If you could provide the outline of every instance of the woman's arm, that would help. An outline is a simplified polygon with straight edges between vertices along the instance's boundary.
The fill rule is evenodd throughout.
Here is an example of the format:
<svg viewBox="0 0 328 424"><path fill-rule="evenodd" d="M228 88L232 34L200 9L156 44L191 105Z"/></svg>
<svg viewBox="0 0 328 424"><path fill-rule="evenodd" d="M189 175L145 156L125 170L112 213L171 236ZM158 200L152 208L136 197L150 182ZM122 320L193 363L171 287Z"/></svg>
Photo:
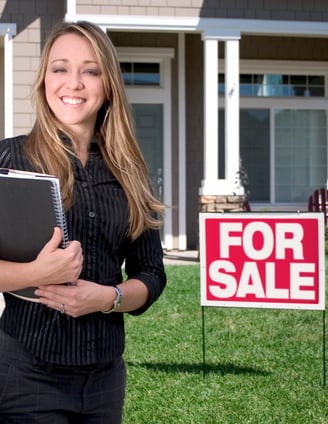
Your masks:
<svg viewBox="0 0 328 424"><path fill-rule="evenodd" d="M27 263L19 263L0 260L0 292L11 291L27 287L40 286L47 284L62 284L66 282L75 282L79 276L82 268L83 258L80 242L72 241L66 249L61 249L60 246L62 239L62 231L56 227L53 236L41 251L35 260Z"/></svg>
<svg viewBox="0 0 328 424"><path fill-rule="evenodd" d="M140 314L149 308L154 301L160 296L166 284L166 276L164 270L162 249L158 231L147 231L129 246L126 257L125 268L128 279L124 282L118 285L122 293L122 301L120 306L113 312L128 312L136 315ZM74 286L56 286L52 285L41 287L35 292L40 298L40 302L49 307L61 311L63 306L66 314L76 317L91 313L98 312L107 311L111 309L118 294L112 285L102 285L94 282L78 279Z"/></svg>
<svg viewBox="0 0 328 424"><path fill-rule="evenodd" d="M131 282L140 281L147 289L148 295L144 303L130 309L129 312L134 315L139 315L146 311L158 298L160 296L166 285L166 276L163 261L163 252L159 232L155 230L147 230L136 240L131 245L127 253L125 263L125 271L128 277L127 281L121 286L131 281ZM122 306L123 308L124 303L123 301Z"/></svg>

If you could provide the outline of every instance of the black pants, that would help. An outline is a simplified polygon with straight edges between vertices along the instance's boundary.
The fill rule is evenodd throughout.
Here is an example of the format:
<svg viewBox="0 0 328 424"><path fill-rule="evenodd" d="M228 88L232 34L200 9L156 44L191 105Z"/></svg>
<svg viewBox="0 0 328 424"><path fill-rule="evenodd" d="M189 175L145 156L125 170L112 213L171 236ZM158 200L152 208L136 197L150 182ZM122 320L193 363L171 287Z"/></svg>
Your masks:
<svg viewBox="0 0 328 424"><path fill-rule="evenodd" d="M37 360L26 351L19 342L0 331L0 424L117 424L121 424L125 387L125 364L121 357L109 364L92 366L72 367L49 365Z"/></svg>

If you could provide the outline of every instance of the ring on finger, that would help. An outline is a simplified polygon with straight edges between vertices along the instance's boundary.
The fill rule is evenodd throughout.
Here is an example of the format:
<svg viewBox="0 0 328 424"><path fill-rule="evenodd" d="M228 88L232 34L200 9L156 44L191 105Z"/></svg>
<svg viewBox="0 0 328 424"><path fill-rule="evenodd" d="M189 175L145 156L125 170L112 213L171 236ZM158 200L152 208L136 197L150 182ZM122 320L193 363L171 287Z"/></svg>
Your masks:
<svg viewBox="0 0 328 424"><path fill-rule="evenodd" d="M64 304L60 304L60 313L65 314L65 305Z"/></svg>

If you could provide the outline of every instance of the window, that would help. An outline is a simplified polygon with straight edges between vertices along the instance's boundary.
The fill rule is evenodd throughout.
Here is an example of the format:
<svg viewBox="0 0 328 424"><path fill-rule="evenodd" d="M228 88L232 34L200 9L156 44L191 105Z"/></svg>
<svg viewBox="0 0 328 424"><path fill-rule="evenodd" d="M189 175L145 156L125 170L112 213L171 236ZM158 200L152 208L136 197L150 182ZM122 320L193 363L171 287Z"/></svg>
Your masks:
<svg viewBox="0 0 328 424"><path fill-rule="evenodd" d="M307 209L308 198L314 189L326 186L327 182L328 156L328 119L326 89L328 75L326 62L271 61L240 60L240 157L242 169L246 175L245 180L247 185L245 190L251 202L255 207L273 210ZM219 178L224 178L225 161L224 109L219 110ZM220 96L225 93L225 86L224 72L219 72L218 88ZM219 99L219 104L223 105L222 99Z"/></svg>
<svg viewBox="0 0 328 424"><path fill-rule="evenodd" d="M274 148L275 160L275 196L277 202L301 202L307 199L310 193L315 189L325 185L326 177L326 157L327 153L326 142L326 112L323 110L292 110L276 109L274 112L274 134L275 144Z"/></svg>
<svg viewBox="0 0 328 424"><path fill-rule="evenodd" d="M327 116L325 110L265 108L242 108L240 112L240 152L241 164L246 175L247 184L245 191L251 202L258 203L285 204L306 204L309 196L316 188L325 186L327 179ZM219 176L223 179L225 142L224 139L224 109L219 110Z"/></svg>
<svg viewBox="0 0 328 424"><path fill-rule="evenodd" d="M154 63L128 62L122 62L120 63L124 81L126 86L160 86L160 63Z"/></svg>
<svg viewBox="0 0 328 424"><path fill-rule="evenodd" d="M240 75L240 96L243 97L325 97L325 77L321 75L305 75L269 73L261 74L246 73ZM225 87L224 74L219 74L219 86L218 88L220 96L224 94Z"/></svg>

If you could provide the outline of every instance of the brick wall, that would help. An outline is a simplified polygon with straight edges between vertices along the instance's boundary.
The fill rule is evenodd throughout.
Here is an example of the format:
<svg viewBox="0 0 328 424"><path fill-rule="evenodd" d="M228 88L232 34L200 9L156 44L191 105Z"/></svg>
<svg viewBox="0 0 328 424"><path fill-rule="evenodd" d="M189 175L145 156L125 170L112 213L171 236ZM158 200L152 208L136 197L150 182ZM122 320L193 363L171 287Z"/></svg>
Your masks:
<svg viewBox="0 0 328 424"><path fill-rule="evenodd" d="M201 195L199 198L199 212L235 212L243 210L244 196L234 195Z"/></svg>

